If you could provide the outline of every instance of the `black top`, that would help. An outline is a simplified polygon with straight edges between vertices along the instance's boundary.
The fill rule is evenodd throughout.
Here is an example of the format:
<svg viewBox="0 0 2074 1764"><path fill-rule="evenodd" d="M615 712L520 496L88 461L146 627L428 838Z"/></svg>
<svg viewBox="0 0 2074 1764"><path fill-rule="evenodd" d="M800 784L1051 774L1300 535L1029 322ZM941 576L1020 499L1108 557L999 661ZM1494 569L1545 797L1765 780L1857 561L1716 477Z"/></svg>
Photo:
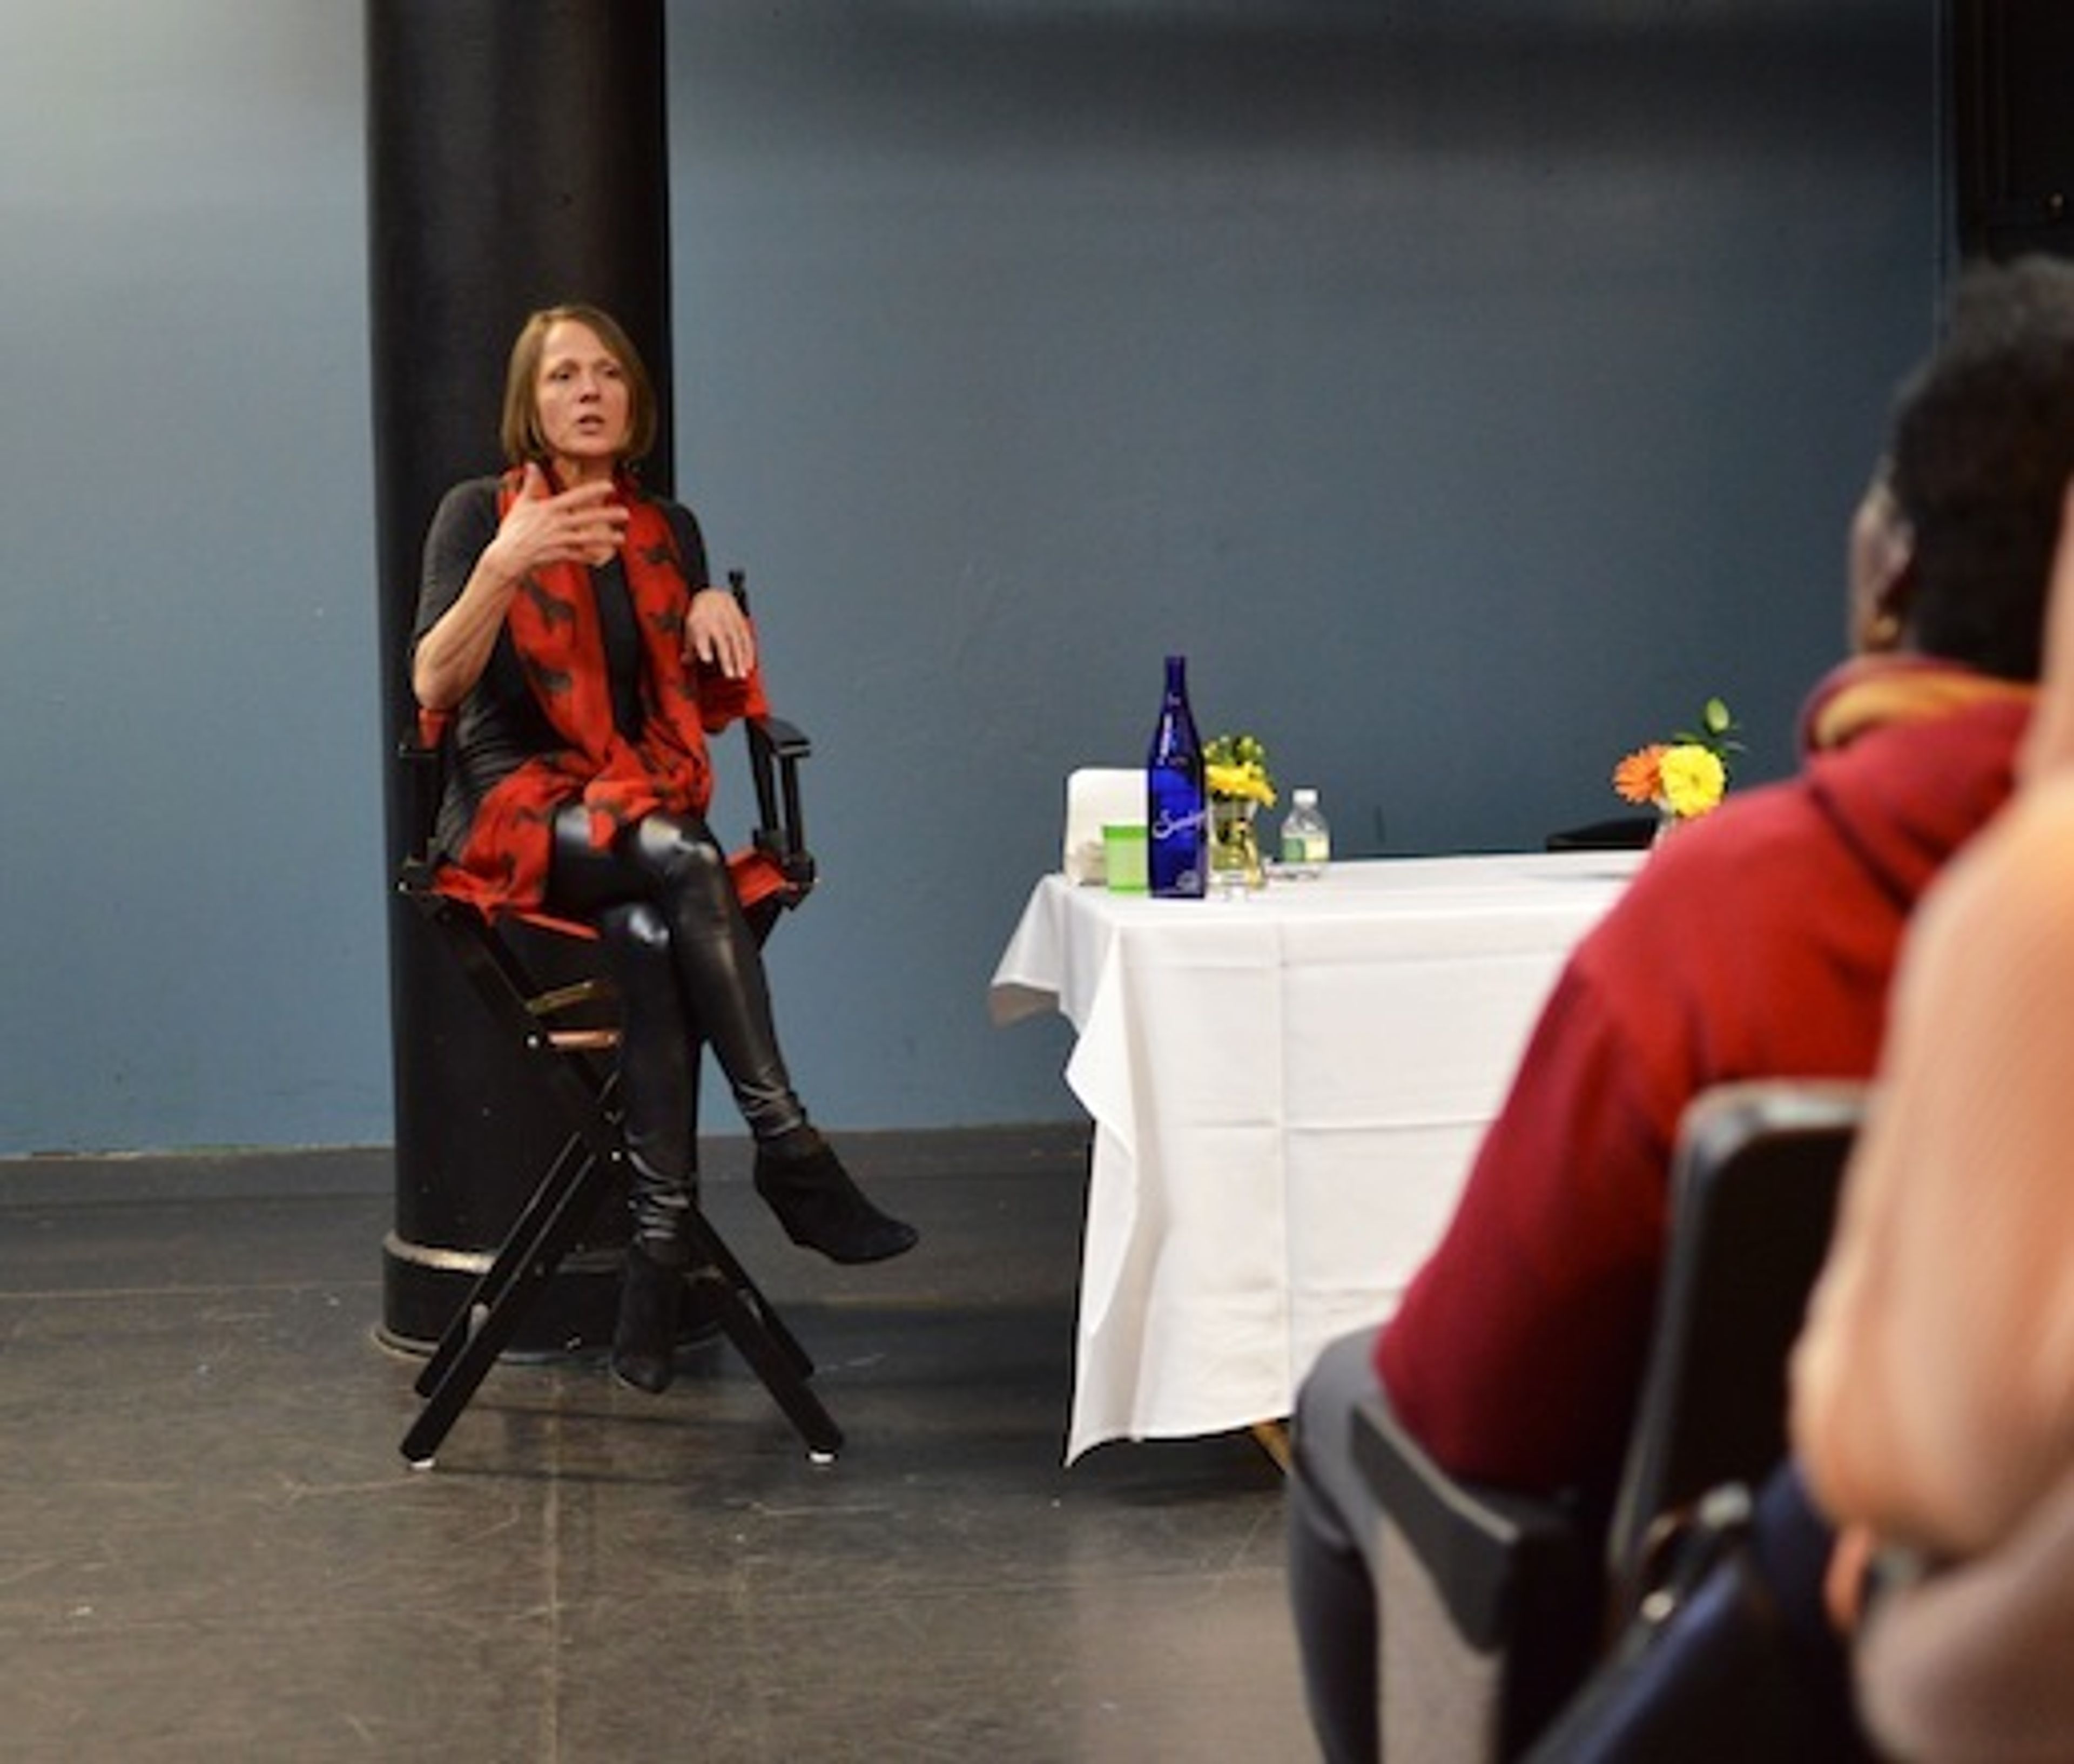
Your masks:
<svg viewBox="0 0 2074 1764"><path fill-rule="evenodd" d="M451 859L463 849L478 804L489 791L526 760L564 745L535 701L507 627L500 630L483 674L459 707L452 725L450 759L434 840L438 852ZM467 480L446 493L435 514L427 536L411 649L456 601L498 527L498 478ZM589 574L597 604L618 727L631 737L641 725L640 645L623 565L617 559ZM707 558L700 527L688 509L664 498L650 498L669 519L688 586L693 593L709 585Z"/></svg>

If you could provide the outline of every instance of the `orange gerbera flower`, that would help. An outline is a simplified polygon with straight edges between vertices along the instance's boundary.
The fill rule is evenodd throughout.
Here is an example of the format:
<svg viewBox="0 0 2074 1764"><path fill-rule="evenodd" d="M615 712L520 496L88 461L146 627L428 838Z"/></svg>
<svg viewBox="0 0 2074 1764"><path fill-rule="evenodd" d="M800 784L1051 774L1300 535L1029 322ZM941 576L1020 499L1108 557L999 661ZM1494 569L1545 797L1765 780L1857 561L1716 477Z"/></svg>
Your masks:
<svg viewBox="0 0 2074 1764"><path fill-rule="evenodd" d="M1624 800L1638 804L1651 804L1657 799L1662 790L1661 762L1667 745L1657 742L1630 754L1618 762L1613 774L1613 789Z"/></svg>

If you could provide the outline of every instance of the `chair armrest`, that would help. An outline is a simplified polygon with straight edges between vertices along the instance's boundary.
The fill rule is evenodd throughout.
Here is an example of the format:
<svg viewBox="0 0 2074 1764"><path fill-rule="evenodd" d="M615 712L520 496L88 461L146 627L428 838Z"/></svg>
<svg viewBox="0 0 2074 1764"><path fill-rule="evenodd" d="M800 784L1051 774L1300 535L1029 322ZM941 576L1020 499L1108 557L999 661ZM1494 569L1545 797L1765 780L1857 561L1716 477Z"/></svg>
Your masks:
<svg viewBox="0 0 2074 1764"><path fill-rule="evenodd" d="M768 743L773 759L781 764L796 764L811 755L812 745L805 733L791 721L768 714L749 719L750 728L760 739Z"/></svg>
<svg viewBox="0 0 2074 1764"><path fill-rule="evenodd" d="M404 847L396 884L404 893L415 894L430 891L433 869L432 842L444 780L446 719L423 715L398 740L395 754L399 766L401 827Z"/></svg>
<svg viewBox="0 0 2074 1764"><path fill-rule="evenodd" d="M757 800L757 825L751 841L754 847L775 861L790 883L795 903L813 886L816 868L807 846L798 767L812 753L811 742L795 724L767 713L745 719L750 779ZM736 568L728 571L728 587L746 616L750 608L745 571Z"/></svg>
<svg viewBox="0 0 2074 1764"><path fill-rule="evenodd" d="M750 775L757 803L757 823L752 844L775 861L799 899L812 888L816 868L807 845L799 766L812 753L811 743L804 732L788 721L767 714L746 720Z"/></svg>
<svg viewBox="0 0 2074 1764"><path fill-rule="evenodd" d="M1557 1502L1456 1481L1435 1462L1379 1398L1364 1398L1354 1418L1353 1440L1356 1461L1382 1509L1431 1578L1462 1639L1481 1653L1506 1646L1523 1622L1533 1622L1548 1605L1576 1599L1589 1611L1596 1611L1594 1554L1568 1510Z"/></svg>

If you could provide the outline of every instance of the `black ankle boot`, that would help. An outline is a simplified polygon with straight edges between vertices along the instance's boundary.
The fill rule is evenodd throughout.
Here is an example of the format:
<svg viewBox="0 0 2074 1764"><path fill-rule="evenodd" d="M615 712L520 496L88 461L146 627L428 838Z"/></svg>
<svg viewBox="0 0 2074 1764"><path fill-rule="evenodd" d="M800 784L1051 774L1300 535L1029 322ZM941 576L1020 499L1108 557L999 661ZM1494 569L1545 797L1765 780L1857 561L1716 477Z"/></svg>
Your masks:
<svg viewBox="0 0 2074 1764"><path fill-rule="evenodd" d="M804 1152L790 1155L764 1145L758 1146L754 1170L754 1184L793 1242L816 1250L838 1263L866 1263L890 1258L911 1249L919 1239L915 1229L882 1212L863 1194L819 1134L812 1134Z"/></svg>
<svg viewBox="0 0 2074 1764"><path fill-rule="evenodd" d="M649 1394L658 1395L667 1389L674 1376L679 1308L685 1276L683 1268L665 1266L651 1258L636 1242L629 1246L625 1254L625 1272L611 1353L612 1371L622 1382Z"/></svg>

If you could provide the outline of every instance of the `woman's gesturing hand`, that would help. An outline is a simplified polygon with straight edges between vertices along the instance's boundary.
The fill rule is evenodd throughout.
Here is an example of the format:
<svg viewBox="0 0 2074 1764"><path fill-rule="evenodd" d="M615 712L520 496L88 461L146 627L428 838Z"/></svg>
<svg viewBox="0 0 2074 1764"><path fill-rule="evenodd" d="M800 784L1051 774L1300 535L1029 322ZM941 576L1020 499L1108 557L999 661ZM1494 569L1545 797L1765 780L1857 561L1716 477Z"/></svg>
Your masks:
<svg viewBox="0 0 2074 1764"><path fill-rule="evenodd" d="M528 465L522 491L506 513L494 538L482 552L458 597L419 642L412 663L412 686L420 704L429 709L450 709L471 691L487 664L507 610L521 581L542 565L573 562L596 567L615 556L625 535L628 516L609 481L587 483L556 494L548 494L548 480L538 466Z"/></svg>
<svg viewBox="0 0 2074 1764"><path fill-rule="evenodd" d="M574 561L594 568L609 561L620 548L627 526L627 510L615 498L615 486L609 479L594 480L556 494L547 494L547 481L537 463L526 466L524 484L504 516L494 543L510 576L518 578L543 565Z"/></svg>

